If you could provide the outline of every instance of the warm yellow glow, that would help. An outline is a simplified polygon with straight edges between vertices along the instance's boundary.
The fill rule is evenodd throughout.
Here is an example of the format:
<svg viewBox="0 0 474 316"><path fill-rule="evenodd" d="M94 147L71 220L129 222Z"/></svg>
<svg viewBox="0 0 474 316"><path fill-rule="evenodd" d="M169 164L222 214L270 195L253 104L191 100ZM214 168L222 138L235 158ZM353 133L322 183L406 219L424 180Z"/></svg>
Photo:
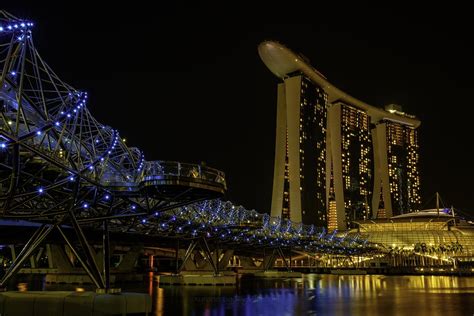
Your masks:
<svg viewBox="0 0 474 316"><path fill-rule="evenodd" d="M337 221L337 215L336 202L335 200L331 200L329 201L328 220L328 229L329 231L333 231L338 228Z"/></svg>
<svg viewBox="0 0 474 316"><path fill-rule="evenodd" d="M18 283L17 287L19 292L25 292L28 290L27 286L28 288L28 284L26 283Z"/></svg>

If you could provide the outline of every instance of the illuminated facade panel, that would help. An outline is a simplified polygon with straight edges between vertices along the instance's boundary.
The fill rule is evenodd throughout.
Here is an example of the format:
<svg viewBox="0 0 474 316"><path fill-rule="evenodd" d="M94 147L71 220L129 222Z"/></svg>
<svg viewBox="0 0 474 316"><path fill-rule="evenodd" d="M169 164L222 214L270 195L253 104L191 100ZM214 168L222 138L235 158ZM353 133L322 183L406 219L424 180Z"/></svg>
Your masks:
<svg viewBox="0 0 474 316"><path fill-rule="evenodd" d="M421 202L420 197L420 192L418 168L418 148L417 131L414 129L395 122L386 122L387 134L387 152L390 194L392 199L392 215L398 215L419 210Z"/></svg>
<svg viewBox="0 0 474 316"><path fill-rule="evenodd" d="M310 224L316 217L316 223L324 224L329 222L340 230L350 228L355 220L374 218L378 215L386 217L418 210L421 203L420 192L420 180L418 168L419 150L416 129L421 123L416 117L402 111L401 105L391 104L383 108L375 107L353 97L333 85L303 57L275 41L265 41L259 45L259 54L266 66L278 77L283 80L278 89L277 134L272 204L272 216L287 216L293 220L303 218L302 214L310 213ZM311 116L311 111L318 111L310 106L320 104L324 95L325 112ZM313 139L308 138L307 130L311 130L320 136ZM320 216L319 206L327 206L325 212ZM323 167L325 163L325 175L319 173ZM325 144L319 137L326 134ZM319 121L324 117L328 118L326 122ZM326 193L317 194L324 188ZM315 90L317 95L311 96ZM320 196L325 196L321 202ZM330 196L333 203L329 203Z"/></svg>
<svg viewBox="0 0 474 316"><path fill-rule="evenodd" d="M339 229L346 229L352 227L352 221L370 218L372 214L371 207L373 184L373 158L372 142L370 130L370 117L365 111L342 102L335 102L329 106L328 125L328 158L332 167L327 169L327 174L331 173L334 179L328 192L334 192L335 196Z"/></svg>
<svg viewBox="0 0 474 316"><path fill-rule="evenodd" d="M419 161L419 150L417 130L412 127L396 122L386 120L379 123L373 131L373 135L375 135L378 158L377 164L378 180L375 184L380 186L374 188L380 190L381 187L387 217L417 211L419 210L421 204L420 187L420 180L418 167ZM378 205L379 199L374 196L373 205Z"/></svg>
<svg viewBox="0 0 474 316"><path fill-rule="evenodd" d="M341 157L342 161L342 176L344 195L344 204L346 212L346 221L349 227L351 222L355 220L370 218L371 210L368 202L371 198L372 194L372 145L369 125L370 119L366 112L345 104L341 104L341 139L342 153Z"/></svg>
<svg viewBox="0 0 474 316"><path fill-rule="evenodd" d="M327 96L321 88L313 83L306 77L297 73L285 79L278 87L277 126L277 135L275 153L275 164L272 203L272 216L280 216L284 218L289 218L293 221L301 221L306 224L314 224L318 226L326 226L327 219L326 204L326 136L327 102Z"/></svg>

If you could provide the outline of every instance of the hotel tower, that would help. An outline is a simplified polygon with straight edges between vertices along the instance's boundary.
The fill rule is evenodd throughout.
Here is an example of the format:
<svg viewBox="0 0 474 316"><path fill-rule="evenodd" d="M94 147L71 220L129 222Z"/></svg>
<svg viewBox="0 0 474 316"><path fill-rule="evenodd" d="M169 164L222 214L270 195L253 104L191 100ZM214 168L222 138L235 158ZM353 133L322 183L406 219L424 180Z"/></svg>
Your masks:
<svg viewBox="0 0 474 316"><path fill-rule="evenodd" d="M354 98L330 84L324 76L310 65L307 59L293 52L281 44L273 41L265 41L258 46L260 56L265 64L282 82L278 84L275 158L271 214L306 224L325 226L330 230L344 230L352 227L352 221L391 216L418 210L420 203L420 184L418 168L418 138L416 129L421 123L414 116L404 113L399 105L391 104L383 109L372 106Z"/></svg>

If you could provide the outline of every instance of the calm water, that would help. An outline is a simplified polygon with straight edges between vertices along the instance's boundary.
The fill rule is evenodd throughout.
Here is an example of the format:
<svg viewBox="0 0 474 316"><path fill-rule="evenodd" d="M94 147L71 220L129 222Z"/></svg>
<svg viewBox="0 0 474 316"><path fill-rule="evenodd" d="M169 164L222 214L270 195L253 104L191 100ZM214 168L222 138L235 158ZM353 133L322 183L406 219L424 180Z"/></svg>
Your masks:
<svg viewBox="0 0 474 316"><path fill-rule="evenodd" d="M428 276L398 276L364 275L345 276L309 274L297 279L241 279L236 287L182 286L160 286L152 281L139 284L121 286L124 291L137 291L151 293L153 301L153 315L269 315L273 316L284 315L421 315L474 315L474 277ZM45 289L68 289L63 284L60 288L46 285Z"/></svg>

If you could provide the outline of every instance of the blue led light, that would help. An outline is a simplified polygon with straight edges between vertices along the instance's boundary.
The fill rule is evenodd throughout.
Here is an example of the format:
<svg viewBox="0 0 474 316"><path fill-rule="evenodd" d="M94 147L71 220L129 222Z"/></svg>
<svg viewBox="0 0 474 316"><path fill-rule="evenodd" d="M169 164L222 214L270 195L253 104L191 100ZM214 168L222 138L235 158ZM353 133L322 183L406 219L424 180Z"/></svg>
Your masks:
<svg viewBox="0 0 474 316"><path fill-rule="evenodd" d="M5 147L6 149L6 144L5 143L1 143L0 146L0 148L4 149Z"/></svg>
<svg viewBox="0 0 474 316"><path fill-rule="evenodd" d="M133 205L131 206L132 210L135 210L137 208L135 207L137 206Z"/></svg>
<svg viewBox="0 0 474 316"><path fill-rule="evenodd" d="M11 71L10 75L11 74L13 76L17 75L16 74L16 72L15 71Z"/></svg>
<svg viewBox="0 0 474 316"><path fill-rule="evenodd" d="M72 176L70 177L69 178L70 181L74 181L74 177Z"/></svg>
<svg viewBox="0 0 474 316"><path fill-rule="evenodd" d="M146 219L142 219L142 223L146 223L148 221Z"/></svg>
<svg viewBox="0 0 474 316"><path fill-rule="evenodd" d="M44 189L40 187L38 190L38 194L39 192L40 194L44 192Z"/></svg>
<svg viewBox="0 0 474 316"><path fill-rule="evenodd" d="M55 126L60 126L60 123L59 122L55 122Z"/></svg>
<svg viewBox="0 0 474 316"><path fill-rule="evenodd" d="M111 199L110 198L110 195L105 195L104 199L105 198L107 200Z"/></svg>
<svg viewBox="0 0 474 316"><path fill-rule="evenodd" d="M41 135L41 131L37 131L36 133L39 137Z"/></svg>
<svg viewBox="0 0 474 316"><path fill-rule="evenodd" d="M87 208L90 206L86 203L84 203L83 206L83 208Z"/></svg>

